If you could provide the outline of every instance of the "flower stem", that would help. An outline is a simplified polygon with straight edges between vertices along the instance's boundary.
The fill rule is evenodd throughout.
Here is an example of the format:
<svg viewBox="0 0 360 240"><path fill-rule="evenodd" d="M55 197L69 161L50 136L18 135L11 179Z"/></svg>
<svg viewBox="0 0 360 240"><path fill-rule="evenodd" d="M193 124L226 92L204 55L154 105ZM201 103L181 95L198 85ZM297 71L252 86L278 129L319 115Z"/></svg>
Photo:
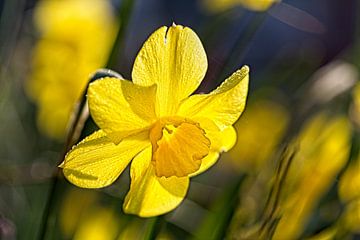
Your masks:
<svg viewBox="0 0 360 240"><path fill-rule="evenodd" d="M157 236L160 230L161 221L160 217L154 217L147 220L147 224L144 235L144 240L152 240L156 239Z"/></svg>
<svg viewBox="0 0 360 240"><path fill-rule="evenodd" d="M42 218L39 236L39 239L44 240L42 239L46 239L46 236L47 230L51 208L52 205L55 200L54 196L56 192L56 190L58 183L59 173L59 169L56 174L52 179L50 183L50 187L49 191L48 198L45 204L44 211Z"/></svg>

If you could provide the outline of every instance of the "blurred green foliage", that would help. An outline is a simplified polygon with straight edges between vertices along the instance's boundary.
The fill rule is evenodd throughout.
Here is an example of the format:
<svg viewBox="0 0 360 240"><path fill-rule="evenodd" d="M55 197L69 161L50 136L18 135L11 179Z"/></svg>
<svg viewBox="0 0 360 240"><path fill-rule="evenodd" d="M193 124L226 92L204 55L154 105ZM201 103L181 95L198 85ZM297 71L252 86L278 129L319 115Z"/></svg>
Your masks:
<svg viewBox="0 0 360 240"><path fill-rule="evenodd" d="M277 55L270 58L267 65L255 65L252 71L250 95L247 108L236 126L239 137L237 145L230 153L224 154L218 163L207 172L193 179L186 199L176 210L162 216L147 219L124 214L121 208L129 183L128 171L124 174L110 187L96 190L81 189L71 185L62 176L56 166L61 162L67 147L63 141L55 141L42 134L37 127L36 118L37 106L28 99L24 87L29 80L33 50L41 37L34 24L33 14L40 1L6 0L1 2L0 34L0 137L0 239L254 239L357 239L360 235L360 191L359 118L360 114L358 78L360 63L360 34L359 4L350 2L340 4L357 8L350 18L349 30L354 34L352 39L344 39L340 36L333 36L332 43L343 40L347 43L337 55L326 54L320 37L314 42L303 40L301 49L288 48L293 42L287 42ZM272 16L283 12L275 18L284 21L299 11L293 12L282 4L296 5L299 1L284 1L266 12L250 13L238 6L220 13L212 14L206 13L199 4L195 13L191 10L183 19L191 18L194 13L203 17L203 24L198 24L194 19L195 30L202 34L205 48L210 55L209 72L201 91L207 91L215 87L229 71L245 62L250 46L258 44L271 48L273 36L268 39L256 39L256 35ZM108 66L117 70L127 66L126 62L132 62L128 49L136 52L142 45L131 46L144 40L133 33L144 31L143 23L150 19L142 18L140 10L149 6L143 1L112 1L112 10L121 23L113 49L107 62ZM298 33L307 20L308 13L291 22L274 33L276 37ZM79 139L97 129L90 117L81 131ZM330 25L324 26L329 29L337 26L338 16L329 10ZM168 8L172 4L178 7L177 2L155 1L157 6ZM159 20L154 28L172 23ZM238 31L236 26L240 21L244 26ZM77 62L75 56L65 62ZM323 1L316 6L321 7L327 4ZM223 35L229 36L234 41L230 42ZM155 6L148 11L158 10ZM249 54L257 54L253 49Z"/></svg>

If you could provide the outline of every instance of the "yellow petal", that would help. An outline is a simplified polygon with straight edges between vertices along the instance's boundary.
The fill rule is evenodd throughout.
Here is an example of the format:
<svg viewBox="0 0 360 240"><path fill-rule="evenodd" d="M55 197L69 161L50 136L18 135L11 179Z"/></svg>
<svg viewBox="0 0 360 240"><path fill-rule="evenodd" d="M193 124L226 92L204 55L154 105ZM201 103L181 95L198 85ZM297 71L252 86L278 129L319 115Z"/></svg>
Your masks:
<svg viewBox="0 0 360 240"><path fill-rule="evenodd" d="M184 100L179 109L178 115L190 118L196 121L202 121L202 119L206 118L210 119L222 130L231 125L238 119L244 109L248 91L249 69L246 65L234 73L227 79L215 90L208 94L197 94L189 97L188 99Z"/></svg>
<svg viewBox="0 0 360 240"><path fill-rule="evenodd" d="M210 149L214 151L221 152L226 152L232 148L235 144L237 139L237 134L235 129L231 126L227 127L222 130L220 130L216 124L211 120L207 119L202 119L199 121L201 129L204 129L206 137L210 139L211 143L211 145Z"/></svg>
<svg viewBox="0 0 360 240"><path fill-rule="evenodd" d="M237 140L237 135L236 131L234 127L231 126L219 131L211 134L214 134L214 136L207 135L212 141L212 139L216 139L219 141L213 140L213 144L212 148L216 149L221 152L226 152L230 150L235 144Z"/></svg>
<svg viewBox="0 0 360 240"><path fill-rule="evenodd" d="M189 28L178 25L174 25L170 27L162 27L153 33L145 43L136 58L133 69L132 76L134 83L144 86L149 86L153 84L157 84L157 104L159 116L174 115L180 102L196 90L205 75L207 68L207 60L205 51L200 40L196 34Z"/></svg>
<svg viewBox="0 0 360 240"><path fill-rule="evenodd" d="M98 126L107 133L110 138L116 143L120 142L123 138L143 130L150 125L153 119L155 119L155 100L156 86L143 87L133 84L132 82L121 79L111 78L104 78L91 83L88 90L89 109L92 117Z"/></svg>
<svg viewBox="0 0 360 240"><path fill-rule="evenodd" d="M220 155L219 152L215 151L210 151L208 155L201 160L201 164L199 169L195 172L189 175L189 177L193 177L198 175L202 173L207 170L216 163Z"/></svg>
<svg viewBox="0 0 360 240"><path fill-rule="evenodd" d="M203 124L201 126L206 132L206 137L210 139L211 145L209 154L201 160L201 165L199 169L194 173L189 175L192 177L200 174L208 169L216 163L220 155L219 152L226 152L232 148L235 145L237 136L236 131L232 126L226 128L222 131L220 131Z"/></svg>
<svg viewBox="0 0 360 240"><path fill-rule="evenodd" d="M135 157L131 165L131 185L123 206L124 212L134 214L143 217L150 217L160 215L169 212L178 206L186 195L189 184L189 178L185 177L179 178L174 176L169 178L161 177L156 177L154 169L151 163L152 149L149 147Z"/></svg>
<svg viewBox="0 0 360 240"><path fill-rule="evenodd" d="M66 156L64 162L59 166L63 168L63 173L68 180L75 185L85 188L99 188L107 186L114 182L132 159L135 155L145 148L150 144L148 140L148 133L142 133L125 139L116 145L111 141L101 129L86 138L72 149Z"/></svg>

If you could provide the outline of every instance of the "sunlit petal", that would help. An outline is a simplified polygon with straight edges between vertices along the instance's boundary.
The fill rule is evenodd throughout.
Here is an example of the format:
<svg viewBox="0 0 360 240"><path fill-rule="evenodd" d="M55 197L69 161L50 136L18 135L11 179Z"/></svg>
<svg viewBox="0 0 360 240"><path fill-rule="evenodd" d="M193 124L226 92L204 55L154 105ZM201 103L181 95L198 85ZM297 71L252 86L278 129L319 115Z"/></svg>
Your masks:
<svg viewBox="0 0 360 240"><path fill-rule="evenodd" d="M90 84L88 92L89 110L90 108L91 115L98 126L107 133L112 140L117 143L123 138L138 132L149 126L155 117L155 100L156 86L143 87L133 84L132 82L121 79L111 78L103 78L105 79L98 80Z"/></svg>
<svg viewBox="0 0 360 240"><path fill-rule="evenodd" d="M237 136L235 129L232 126L228 127L221 131L212 125L215 125L208 122L200 125L205 129L206 133L206 137L210 139L211 145L209 154L201 160L201 165L199 169L194 173L189 175L192 177L197 175L205 171L215 164L219 157L221 152L226 152L232 148L235 145Z"/></svg>
<svg viewBox="0 0 360 240"><path fill-rule="evenodd" d="M66 156L64 162L59 166L63 168L64 176L72 183L78 186L86 188L98 188L107 186L114 182L132 159L138 153L150 144L147 139L148 133L142 133L125 139L117 145L110 140L102 130L99 130L86 138L72 149Z"/></svg>
<svg viewBox="0 0 360 240"><path fill-rule="evenodd" d="M178 114L185 117L200 121L205 118L209 118L222 130L231 125L238 119L244 109L247 97L249 76L249 68L245 66L233 74L221 84L221 86L208 94L200 94L194 95L183 101L180 107Z"/></svg>
<svg viewBox="0 0 360 240"><path fill-rule="evenodd" d="M163 27L154 32L145 43L139 53L135 61L132 76L134 83L145 86L149 86L153 84L158 84L157 94L158 114L162 116L175 114L180 101L187 97L196 90L205 75L207 68L207 61L206 54L200 40L194 32L189 28L178 25L174 25L168 28Z"/></svg>
<svg viewBox="0 0 360 240"><path fill-rule="evenodd" d="M167 178L163 177L157 177L152 164L151 163L151 157L152 151L150 147L149 147L135 157L131 165L131 185L123 206L124 212L138 215L142 217L149 217L164 214L174 209L181 203L187 192L189 184L189 177L184 177L180 178L176 177L171 177Z"/></svg>

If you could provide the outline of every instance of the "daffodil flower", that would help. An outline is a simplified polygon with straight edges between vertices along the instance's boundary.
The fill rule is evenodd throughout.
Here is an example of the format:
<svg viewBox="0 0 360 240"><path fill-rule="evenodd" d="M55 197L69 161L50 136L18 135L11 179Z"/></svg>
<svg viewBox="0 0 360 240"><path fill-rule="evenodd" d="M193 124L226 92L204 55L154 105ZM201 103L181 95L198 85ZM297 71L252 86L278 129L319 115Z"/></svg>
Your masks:
<svg viewBox="0 0 360 240"><path fill-rule="evenodd" d="M55 1L43 0L38 2L34 11L35 24L41 36L33 50L32 69L29 79L26 83L26 91L29 96L37 105L37 123L40 131L51 138L63 141L66 135L72 112L80 99L88 83L90 73L104 66L112 46L118 26L112 13L112 7L110 1L100 0L71 0Z"/></svg>
<svg viewBox="0 0 360 240"><path fill-rule="evenodd" d="M219 12L227 10L233 8L237 6L241 6L249 10L259 12L266 11L275 4L279 3L282 0L203 0L203 3L205 7L209 10L213 12Z"/></svg>
<svg viewBox="0 0 360 240"><path fill-rule="evenodd" d="M168 28L164 26L154 32L144 44L135 61L132 73L132 81L114 78L103 78L90 84L87 95L90 112L92 117L100 129L83 140L70 151L61 165L65 177L76 186L87 188L99 188L107 186L114 182L132 160L130 171L131 185L123 205L123 211L145 217L156 216L170 211L179 205L187 193L190 177L195 176L209 168L217 161L220 152L229 150L235 144L236 132L232 126L244 110L248 89L249 69L246 65L234 73L216 89L208 94L191 94L198 88L207 70L207 57L200 40L190 28L174 25Z"/></svg>

